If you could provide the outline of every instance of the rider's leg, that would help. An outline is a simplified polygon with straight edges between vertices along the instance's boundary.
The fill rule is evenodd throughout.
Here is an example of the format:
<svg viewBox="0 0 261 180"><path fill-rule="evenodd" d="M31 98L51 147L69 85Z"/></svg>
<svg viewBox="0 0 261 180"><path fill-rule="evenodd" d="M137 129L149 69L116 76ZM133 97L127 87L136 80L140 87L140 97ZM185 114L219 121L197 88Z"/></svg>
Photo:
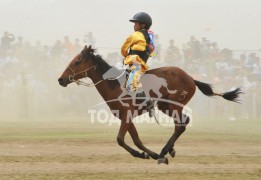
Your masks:
<svg viewBox="0 0 261 180"><path fill-rule="evenodd" d="M137 77L134 77L138 75L137 72L139 72L140 68L139 65L132 65L131 67L131 71L128 78L127 82L127 86L126 87L128 91L135 91L136 89L134 81L136 82L137 81Z"/></svg>
<svg viewBox="0 0 261 180"><path fill-rule="evenodd" d="M143 74L144 74L142 70L141 69L141 65L139 64L135 64L131 66L131 70L127 83L127 90L135 91L139 91L139 89L141 89L140 79L142 75ZM150 99L146 97L146 95L144 91L140 91L142 92L137 92L137 97L141 99L146 101L147 109L149 112L149 116L152 117L154 116L155 112L154 106L154 102Z"/></svg>
<svg viewBox="0 0 261 180"><path fill-rule="evenodd" d="M132 84L133 90L136 91L142 88L140 81L141 76L144 74L141 70L141 65L137 65L139 64L133 66L135 66L134 78L133 76Z"/></svg>

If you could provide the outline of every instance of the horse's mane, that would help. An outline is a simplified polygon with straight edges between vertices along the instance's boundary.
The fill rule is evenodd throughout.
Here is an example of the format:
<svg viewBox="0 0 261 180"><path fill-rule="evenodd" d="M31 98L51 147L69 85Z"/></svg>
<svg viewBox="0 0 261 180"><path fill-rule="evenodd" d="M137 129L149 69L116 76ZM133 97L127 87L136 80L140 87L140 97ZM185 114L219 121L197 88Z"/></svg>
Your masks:
<svg viewBox="0 0 261 180"><path fill-rule="evenodd" d="M104 60L100 54L96 54L95 56L93 53L93 63L97 65L96 70L97 68L97 71L101 76L106 73L106 72L112 68L117 69L116 67L110 65ZM109 80L109 86L112 90L113 89L118 85L120 85L120 84L117 79L113 80ZM113 78L116 77L118 73L116 73L115 76L109 78ZM94 49L91 50L94 52L96 52L96 50Z"/></svg>
<svg viewBox="0 0 261 180"><path fill-rule="evenodd" d="M92 49L91 46L87 47L86 45L83 50L81 52L82 56L83 56L88 59L89 58L91 59L94 65L96 65L96 68L99 74L101 75L103 74L111 68L113 67L111 66L103 59L101 55L97 54L94 53L96 53L96 49Z"/></svg>
<svg viewBox="0 0 261 180"><path fill-rule="evenodd" d="M108 71L111 67L112 69L112 66L110 65L103 59L101 55L97 54L98 55L94 55L94 58L95 62L94 62L97 66L97 70L101 75Z"/></svg>

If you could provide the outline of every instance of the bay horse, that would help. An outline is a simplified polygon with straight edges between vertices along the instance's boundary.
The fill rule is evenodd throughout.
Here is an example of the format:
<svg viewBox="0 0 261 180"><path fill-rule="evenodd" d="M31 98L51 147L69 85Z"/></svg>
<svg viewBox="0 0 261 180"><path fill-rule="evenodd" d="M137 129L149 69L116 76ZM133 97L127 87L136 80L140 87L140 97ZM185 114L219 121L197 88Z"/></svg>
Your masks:
<svg viewBox="0 0 261 180"><path fill-rule="evenodd" d="M119 145L129 152L132 156L147 159L152 158L158 161L158 164L163 163L168 164L168 158L164 157L169 153L173 158L175 155L174 144L181 134L185 131L186 127L190 120L188 116L184 115L182 111L184 106L190 101L194 94L197 86L201 92L207 96L220 96L227 100L237 102L238 101L239 94L243 92L238 88L232 91L224 93L214 93L211 86L212 85L195 80L180 68L176 67L163 67L149 70L144 74L151 74L161 78L165 79L167 83L167 87L162 86L159 90L162 94L161 101L157 101L156 104L159 110L173 118L172 114L177 113L179 117L187 117L178 122L174 120L174 131L173 133L159 154L152 151L145 147L140 139L135 126L132 121L129 120L129 112L133 113L132 119L133 118L147 112L146 107L139 109L131 103L131 100L125 100L130 106L125 106L119 101L115 101L122 93L122 89L120 83L115 79L103 79L103 74L107 72L111 67L98 53L97 55L90 45L89 47L85 46L81 52L73 58L58 80L59 84L64 87L73 82L80 82L80 79L85 78L90 78L100 94L106 102L112 112L118 111L120 113L116 116L121 120L120 128L117 137L117 141ZM134 143L142 152L135 150L125 143L124 138L128 131ZM156 94L151 91L149 93L150 98L156 98ZM170 93L170 90L175 91L175 93ZM169 103L173 101L178 103Z"/></svg>

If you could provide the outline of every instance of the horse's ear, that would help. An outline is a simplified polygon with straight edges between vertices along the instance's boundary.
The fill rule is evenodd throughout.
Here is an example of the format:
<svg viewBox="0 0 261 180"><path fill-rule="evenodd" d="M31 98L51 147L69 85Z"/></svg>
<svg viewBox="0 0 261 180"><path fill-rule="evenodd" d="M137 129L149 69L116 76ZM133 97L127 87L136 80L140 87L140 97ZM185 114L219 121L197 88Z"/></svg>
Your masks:
<svg viewBox="0 0 261 180"><path fill-rule="evenodd" d="M93 53L94 51L91 46L91 44L87 49L88 52Z"/></svg>
<svg viewBox="0 0 261 180"><path fill-rule="evenodd" d="M87 45L85 45L83 50L87 50Z"/></svg>

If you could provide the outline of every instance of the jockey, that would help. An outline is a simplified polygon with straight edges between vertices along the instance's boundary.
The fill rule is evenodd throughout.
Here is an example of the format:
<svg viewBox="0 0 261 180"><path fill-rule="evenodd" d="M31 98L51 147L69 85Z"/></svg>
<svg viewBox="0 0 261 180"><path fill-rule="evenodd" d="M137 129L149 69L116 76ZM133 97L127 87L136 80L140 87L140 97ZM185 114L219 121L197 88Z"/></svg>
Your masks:
<svg viewBox="0 0 261 180"><path fill-rule="evenodd" d="M135 23L134 24L134 33L129 36L124 43L121 48L121 54L125 57L124 61L124 65L128 65L130 72L129 77L127 81L126 87L128 91L133 91L137 92L137 97L143 97L146 99L147 109L149 112L150 117L154 117L154 102L150 99L146 98L146 94L141 88L142 86L140 82L139 83L141 76L150 68L146 63L151 54L154 48L150 46L153 44L153 40L148 33L149 29L152 24L152 19L147 13L143 12L138 12L140 13L135 14L133 18L128 21Z"/></svg>

